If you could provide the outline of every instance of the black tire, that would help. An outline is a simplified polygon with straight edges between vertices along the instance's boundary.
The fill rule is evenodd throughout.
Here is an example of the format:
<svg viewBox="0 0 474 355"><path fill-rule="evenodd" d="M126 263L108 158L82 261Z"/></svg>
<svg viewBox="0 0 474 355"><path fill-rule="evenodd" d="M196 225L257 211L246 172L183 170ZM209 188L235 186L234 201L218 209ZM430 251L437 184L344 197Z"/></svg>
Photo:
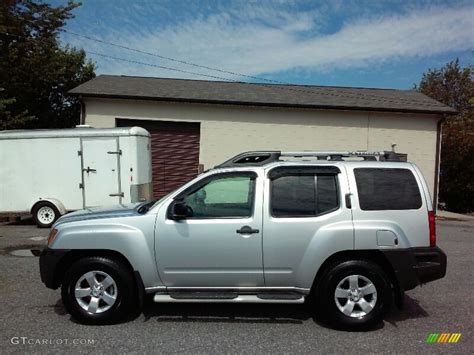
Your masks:
<svg viewBox="0 0 474 355"><path fill-rule="evenodd" d="M115 260L103 257L87 257L77 261L66 271L61 290L62 298L65 307L72 317L78 321L85 324L110 324L118 322L124 319L137 305L136 299L137 295L135 282L132 274L126 266ZM110 308L100 313L92 313L83 308L76 297L75 290L77 282L86 274L93 271L98 271L96 279L102 277L101 273L104 273L112 278L115 283L112 287L108 289L109 293L115 293L115 301ZM85 304L92 301L92 296L87 296L80 299ZM98 306L107 307L107 303L103 300L99 300ZM87 280L82 282L86 282L84 288L88 286ZM105 278L100 280L104 281Z"/></svg>
<svg viewBox="0 0 474 355"><path fill-rule="evenodd" d="M321 315L327 323L337 329L352 330L362 330L374 327L382 321L384 316L389 309L392 301L392 293L390 281L384 271L376 263L366 260L347 260L334 265L327 270L321 279L317 286L317 315ZM349 298L351 275L359 275L358 282L361 288L370 284L365 281L369 280L376 289L376 294L374 293L363 296L364 300L369 303L373 302L375 296L375 303L372 309L366 313L359 304L362 302L361 295L356 292L353 292L351 302L355 303L351 316L345 314L339 309L338 305L344 308L350 299L336 298L336 286L344 290L348 288L347 298Z"/></svg>
<svg viewBox="0 0 474 355"><path fill-rule="evenodd" d="M34 221L37 226L41 228L50 228L54 223L60 216L60 212L59 211L54 204L44 201L36 204L33 209L32 214Z"/></svg>

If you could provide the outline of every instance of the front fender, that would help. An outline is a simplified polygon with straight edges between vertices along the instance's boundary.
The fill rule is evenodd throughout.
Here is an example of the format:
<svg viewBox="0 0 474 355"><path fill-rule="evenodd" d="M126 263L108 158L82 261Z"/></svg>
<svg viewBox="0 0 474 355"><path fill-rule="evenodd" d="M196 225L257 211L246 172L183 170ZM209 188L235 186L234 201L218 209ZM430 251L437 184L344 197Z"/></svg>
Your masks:
<svg viewBox="0 0 474 355"><path fill-rule="evenodd" d="M84 221L73 223L66 223L59 226L57 236L49 248L61 250L107 250L117 252L123 255L129 262L134 270L139 272L143 281L145 287L159 286L163 284L159 278L155 263L153 233L154 220L154 216L150 216L151 223L143 223L148 216L140 216L140 224L131 217L126 224L107 221L99 222L95 220L93 225L87 223L88 221ZM148 228L142 229L144 225L148 225ZM141 228L138 228L138 223Z"/></svg>

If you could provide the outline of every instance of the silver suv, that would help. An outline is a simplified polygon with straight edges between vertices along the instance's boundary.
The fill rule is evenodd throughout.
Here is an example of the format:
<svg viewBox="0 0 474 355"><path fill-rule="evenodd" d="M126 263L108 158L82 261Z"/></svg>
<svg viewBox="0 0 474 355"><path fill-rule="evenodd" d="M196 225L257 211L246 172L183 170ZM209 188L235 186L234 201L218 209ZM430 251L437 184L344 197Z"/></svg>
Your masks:
<svg viewBox="0 0 474 355"><path fill-rule="evenodd" d="M361 329L380 322L393 300L401 305L403 292L424 283L444 277L446 270L446 255L436 245L435 218L427 186L419 169L413 164L399 161L397 154L390 152L291 152L263 151L243 153L204 173L177 190L155 202L131 205L122 205L112 209L95 208L71 213L60 218L53 227L46 247L40 258L41 278L47 287L55 289L61 286L64 305L73 317L85 323L110 323L122 319L134 309L138 310L147 294L156 302L307 303L316 315L338 328Z"/></svg>

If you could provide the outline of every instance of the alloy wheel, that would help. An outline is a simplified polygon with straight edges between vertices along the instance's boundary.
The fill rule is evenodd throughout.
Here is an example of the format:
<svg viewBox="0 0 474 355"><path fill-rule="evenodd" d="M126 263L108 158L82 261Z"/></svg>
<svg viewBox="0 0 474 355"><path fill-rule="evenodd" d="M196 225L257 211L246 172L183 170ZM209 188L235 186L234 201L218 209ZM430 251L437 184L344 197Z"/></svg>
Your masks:
<svg viewBox="0 0 474 355"><path fill-rule="evenodd" d="M360 275L350 275L340 281L335 290L334 298L338 309L347 316L355 318L361 318L365 316L373 310L377 301L377 290L373 283L367 277Z"/></svg>
<svg viewBox="0 0 474 355"><path fill-rule="evenodd" d="M117 286L113 278L103 271L89 271L80 277L75 286L75 298L80 307L91 314L102 313L110 309L114 305L117 300L118 292Z"/></svg>

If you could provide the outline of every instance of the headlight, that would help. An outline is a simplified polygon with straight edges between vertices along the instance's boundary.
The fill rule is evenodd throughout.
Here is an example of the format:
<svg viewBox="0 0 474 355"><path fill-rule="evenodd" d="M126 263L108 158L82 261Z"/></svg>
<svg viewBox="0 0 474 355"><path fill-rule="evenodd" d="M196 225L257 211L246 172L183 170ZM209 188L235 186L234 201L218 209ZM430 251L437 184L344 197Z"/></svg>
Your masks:
<svg viewBox="0 0 474 355"><path fill-rule="evenodd" d="M58 231L57 229L52 229L49 235L48 240L48 244L47 242L48 247L51 246L51 245L55 239L56 236Z"/></svg>

